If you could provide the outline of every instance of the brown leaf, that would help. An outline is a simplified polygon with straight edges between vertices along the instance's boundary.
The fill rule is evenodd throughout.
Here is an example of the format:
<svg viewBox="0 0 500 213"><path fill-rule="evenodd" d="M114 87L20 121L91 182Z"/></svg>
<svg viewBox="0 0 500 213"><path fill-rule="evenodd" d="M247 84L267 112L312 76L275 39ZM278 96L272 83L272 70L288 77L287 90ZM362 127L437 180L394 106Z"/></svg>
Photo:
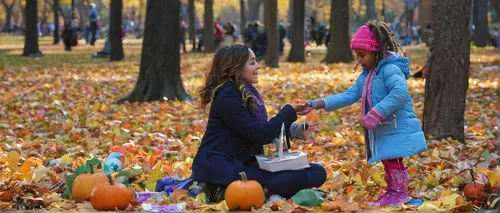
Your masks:
<svg viewBox="0 0 500 213"><path fill-rule="evenodd" d="M22 193L22 189L23 188L20 187L7 191L0 192L0 201L4 201L9 202L7 201L12 201L13 197L18 196Z"/></svg>
<svg viewBox="0 0 500 213"><path fill-rule="evenodd" d="M176 203L180 202L188 198L188 191L184 189L177 189L177 188L173 190L175 191L170 195L172 201Z"/></svg>

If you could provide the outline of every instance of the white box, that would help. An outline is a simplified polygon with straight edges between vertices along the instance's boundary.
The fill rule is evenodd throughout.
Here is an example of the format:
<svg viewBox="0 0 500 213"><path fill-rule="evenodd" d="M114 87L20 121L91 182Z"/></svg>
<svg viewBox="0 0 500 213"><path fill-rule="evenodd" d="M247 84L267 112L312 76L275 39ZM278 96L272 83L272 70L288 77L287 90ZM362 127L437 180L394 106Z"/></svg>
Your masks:
<svg viewBox="0 0 500 213"><path fill-rule="evenodd" d="M274 156L265 156L261 155L256 157L259 165L259 168L267 171L274 172L282 171L287 170L299 170L311 167L310 166L307 157L306 153L298 151L293 152L284 152L282 157Z"/></svg>

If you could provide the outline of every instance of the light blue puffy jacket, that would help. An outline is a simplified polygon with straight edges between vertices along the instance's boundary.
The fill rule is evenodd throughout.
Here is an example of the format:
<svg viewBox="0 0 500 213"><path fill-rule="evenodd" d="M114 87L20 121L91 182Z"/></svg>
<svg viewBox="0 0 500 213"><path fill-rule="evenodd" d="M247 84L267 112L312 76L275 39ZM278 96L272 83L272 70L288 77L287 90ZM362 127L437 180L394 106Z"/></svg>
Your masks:
<svg viewBox="0 0 500 213"><path fill-rule="evenodd" d="M368 88L368 100L375 109L384 119L368 134L364 134L367 148L368 165L381 160L391 159L411 156L427 150L427 146L423 131L419 120L416 116L412 104L412 100L409 94L406 81L410 76L409 59L391 52L390 55L380 61L375 69L376 73L373 79L371 88ZM368 71L364 69L355 82L346 92L330 96L325 98L326 106L326 110L330 111L351 105L357 101L362 97L363 89L366 80L368 76ZM369 134L371 138L366 138Z"/></svg>

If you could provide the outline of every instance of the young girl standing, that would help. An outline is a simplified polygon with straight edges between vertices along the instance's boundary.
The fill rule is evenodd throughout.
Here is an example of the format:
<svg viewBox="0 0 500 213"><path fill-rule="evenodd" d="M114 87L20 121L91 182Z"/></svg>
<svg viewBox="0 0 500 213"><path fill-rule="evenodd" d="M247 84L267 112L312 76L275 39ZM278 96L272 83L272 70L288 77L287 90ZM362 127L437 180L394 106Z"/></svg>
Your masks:
<svg viewBox="0 0 500 213"><path fill-rule="evenodd" d="M309 101L301 109L297 109L297 114L305 114L314 109L323 109L330 111L352 105L361 98L362 104L362 113L361 122L364 128L364 132L368 165L379 161L383 162L388 191L379 199L378 204L383 205L393 205L410 201L409 193L407 188L408 174L401 158L411 156L427 150L426 142L422 131L420 122L416 116L413 108L406 81L410 76L409 59L401 55L402 49L393 38L393 34L386 23L378 21L370 21L358 30L351 42L351 48L357 55L356 69L361 64L362 72L358 77L355 83L346 92L321 99Z"/></svg>

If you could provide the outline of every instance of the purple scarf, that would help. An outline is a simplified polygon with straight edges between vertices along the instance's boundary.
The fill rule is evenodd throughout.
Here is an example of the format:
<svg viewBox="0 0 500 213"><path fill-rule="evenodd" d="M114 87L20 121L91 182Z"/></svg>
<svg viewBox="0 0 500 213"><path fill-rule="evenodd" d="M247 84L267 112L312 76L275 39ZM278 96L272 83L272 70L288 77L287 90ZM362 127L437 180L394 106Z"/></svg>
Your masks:
<svg viewBox="0 0 500 213"><path fill-rule="evenodd" d="M251 115L255 119L260 123L263 123L268 121L268 116L267 112L266 107L260 94L256 88L251 84L247 82L245 82L245 87L252 93L255 98L252 104L253 106L253 110L249 110Z"/></svg>

